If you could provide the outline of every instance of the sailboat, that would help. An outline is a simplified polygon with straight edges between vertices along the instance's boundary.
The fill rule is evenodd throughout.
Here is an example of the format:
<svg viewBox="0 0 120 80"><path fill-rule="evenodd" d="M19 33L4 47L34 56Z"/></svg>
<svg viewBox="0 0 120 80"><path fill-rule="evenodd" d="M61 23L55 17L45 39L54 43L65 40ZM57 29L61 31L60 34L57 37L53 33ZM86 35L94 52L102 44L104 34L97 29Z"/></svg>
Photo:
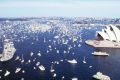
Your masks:
<svg viewBox="0 0 120 80"><path fill-rule="evenodd" d="M22 58L21 63L23 63L24 62L24 58L22 53Z"/></svg>
<svg viewBox="0 0 120 80"><path fill-rule="evenodd" d="M84 63L86 63L85 56L83 62Z"/></svg>

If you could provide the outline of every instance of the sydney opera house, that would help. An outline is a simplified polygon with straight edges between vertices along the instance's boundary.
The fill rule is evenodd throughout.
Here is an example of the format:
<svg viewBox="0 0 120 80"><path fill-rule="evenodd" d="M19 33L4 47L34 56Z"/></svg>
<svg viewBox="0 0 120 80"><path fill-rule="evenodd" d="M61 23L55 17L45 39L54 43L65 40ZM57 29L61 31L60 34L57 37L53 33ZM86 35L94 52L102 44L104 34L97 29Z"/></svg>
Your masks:
<svg viewBox="0 0 120 80"><path fill-rule="evenodd" d="M117 27L113 25L106 25L104 29L101 30L103 31L97 31L96 34L96 39L94 40L87 40L86 43L87 44L97 48L120 48L120 29Z"/></svg>

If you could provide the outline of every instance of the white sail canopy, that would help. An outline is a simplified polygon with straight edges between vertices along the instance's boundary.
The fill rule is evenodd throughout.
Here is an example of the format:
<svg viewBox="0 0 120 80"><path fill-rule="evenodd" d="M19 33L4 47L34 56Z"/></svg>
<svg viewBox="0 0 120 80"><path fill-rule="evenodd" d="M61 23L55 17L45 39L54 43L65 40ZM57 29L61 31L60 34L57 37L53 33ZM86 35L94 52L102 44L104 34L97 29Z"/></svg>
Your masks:
<svg viewBox="0 0 120 80"><path fill-rule="evenodd" d="M109 40L109 37L106 33L102 32L99 31L98 34L101 35L104 40Z"/></svg>
<svg viewBox="0 0 120 80"><path fill-rule="evenodd" d="M114 32L109 29L105 29L105 30L107 34L110 38L111 41L114 41L112 40L116 41L116 37L114 33Z"/></svg>
<svg viewBox="0 0 120 80"><path fill-rule="evenodd" d="M111 24L111 28L113 28L114 33L117 39L117 42L120 42L120 30L116 27L112 25Z"/></svg>
<svg viewBox="0 0 120 80"><path fill-rule="evenodd" d="M106 29L101 30L103 31L96 32L100 35L101 35L104 40L107 40L120 42L120 34L119 36L120 32L120 31L116 26L110 25L111 26L106 26Z"/></svg>

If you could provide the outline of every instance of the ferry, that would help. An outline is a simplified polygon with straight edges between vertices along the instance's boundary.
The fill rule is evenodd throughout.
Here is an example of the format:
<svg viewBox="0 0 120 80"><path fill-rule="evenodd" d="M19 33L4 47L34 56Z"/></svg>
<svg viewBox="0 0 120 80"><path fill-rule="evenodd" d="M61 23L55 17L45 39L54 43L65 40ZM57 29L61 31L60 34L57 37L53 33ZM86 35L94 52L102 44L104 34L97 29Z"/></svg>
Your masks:
<svg viewBox="0 0 120 80"><path fill-rule="evenodd" d="M95 56L109 56L109 54L105 52L93 52L92 54Z"/></svg>

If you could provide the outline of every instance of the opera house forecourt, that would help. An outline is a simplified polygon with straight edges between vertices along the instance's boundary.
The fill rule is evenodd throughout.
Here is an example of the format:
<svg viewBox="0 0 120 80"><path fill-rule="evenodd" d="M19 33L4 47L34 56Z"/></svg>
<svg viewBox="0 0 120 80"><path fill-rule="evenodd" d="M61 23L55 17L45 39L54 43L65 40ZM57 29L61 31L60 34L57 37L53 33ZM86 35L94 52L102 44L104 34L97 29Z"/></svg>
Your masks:
<svg viewBox="0 0 120 80"><path fill-rule="evenodd" d="M111 25L106 25L104 29L101 30L103 31L97 31L96 34L96 39L94 40L89 40L85 41L85 43L96 48L120 48L120 37L119 33L120 35L120 30L117 26Z"/></svg>

